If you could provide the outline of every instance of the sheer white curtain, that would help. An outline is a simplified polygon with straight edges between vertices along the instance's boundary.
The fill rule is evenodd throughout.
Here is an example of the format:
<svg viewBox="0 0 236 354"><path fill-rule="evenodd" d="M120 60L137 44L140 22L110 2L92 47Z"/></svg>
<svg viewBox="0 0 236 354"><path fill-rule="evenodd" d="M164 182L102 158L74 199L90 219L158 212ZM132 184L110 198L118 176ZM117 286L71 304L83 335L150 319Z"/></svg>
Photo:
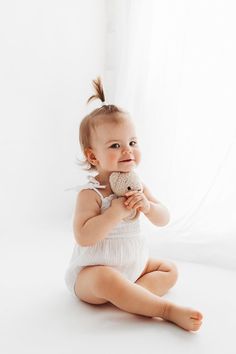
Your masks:
<svg viewBox="0 0 236 354"><path fill-rule="evenodd" d="M171 211L171 223L166 227L158 230L159 235L167 235L166 242L170 239L178 244L186 247L179 248L179 256L199 261L212 259L216 263L236 267L234 252L236 248L236 163L236 109L235 105L236 83L236 49L235 42L236 24L234 20L236 5L233 1L215 0L192 2L178 0L161 1L127 0L109 1L107 3L107 49L105 77L110 100L130 111L137 125L143 151L143 160L140 166L140 173L153 192Z"/></svg>

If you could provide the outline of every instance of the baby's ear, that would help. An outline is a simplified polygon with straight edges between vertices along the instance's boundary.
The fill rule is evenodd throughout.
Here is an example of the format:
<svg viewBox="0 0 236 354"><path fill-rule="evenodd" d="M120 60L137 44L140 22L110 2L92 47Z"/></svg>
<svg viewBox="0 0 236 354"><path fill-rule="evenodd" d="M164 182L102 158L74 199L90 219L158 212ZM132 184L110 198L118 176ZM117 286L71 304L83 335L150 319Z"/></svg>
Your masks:
<svg viewBox="0 0 236 354"><path fill-rule="evenodd" d="M85 155L87 159L90 163L90 164L95 165L97 164L97 160L95 155L92 149L90 148L86 148L85 151Z"/></svg>

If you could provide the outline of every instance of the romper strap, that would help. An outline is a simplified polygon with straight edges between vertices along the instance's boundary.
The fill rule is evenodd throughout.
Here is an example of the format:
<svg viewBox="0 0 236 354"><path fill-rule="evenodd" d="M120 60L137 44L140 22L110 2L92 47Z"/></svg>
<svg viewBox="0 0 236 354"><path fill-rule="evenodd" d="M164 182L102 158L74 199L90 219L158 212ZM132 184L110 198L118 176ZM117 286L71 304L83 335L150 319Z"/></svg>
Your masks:
<svg viewBox="0 0 236 354"><path fill-rule="evenodd" d="M103 189L107 187L105 185L101 185L93 176L89 176L87 177L89 181L90 188L97 192L97 193L101 198L102 199L104 198L100 191L97 189L100 189L98 188Z"/></svg>
<svg viewBox="0 0 236 354"><path fill-rule="evenodd" d="M65 189L65 191L73 190L78 192L84 189L91 189L95 191L100 197L102 199L104 198L102 194L98 191L99 187L101 189L107 188L106 187L105 185L101 185L93 176L87 176L88 180L89 180L87 184L83 185L79 185L74 187Z"/></svg>
<svg viewBox="0 0 236 354"><path fill-rule="evenodd" d="M100 191L99 191L94 187L89 188L93 190L96 192L97 192L97 193L101 198L102 200L104 198Z"/></svg>

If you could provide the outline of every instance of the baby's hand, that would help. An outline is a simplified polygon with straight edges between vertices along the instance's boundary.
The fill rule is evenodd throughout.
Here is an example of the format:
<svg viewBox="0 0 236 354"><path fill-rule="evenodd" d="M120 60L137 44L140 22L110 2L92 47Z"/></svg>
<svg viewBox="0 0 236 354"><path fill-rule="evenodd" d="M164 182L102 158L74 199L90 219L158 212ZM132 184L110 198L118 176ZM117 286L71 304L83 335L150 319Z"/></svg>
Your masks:
<svg viewBox="0 0 236 354"><path fill-rule="evenodd" d="M111 204L111 208L113 208L114 212L119 214L121 218L122 219L127 217L130 216L131 212L131 210L126 207L125 204L126 198L124 197L120 197L112 200Z"/></svg>
<svg viewBox="0 0 236 354"><path fill-rule="evenodd" d="M144 194L145 193L143 193L139 191L131 191L129 192L128 192L124 195L128 198L127 199L125 202L126 208L129 210L134 209L142 212L145 214L147 214L149 212L150 208L150 203Z"/></svg>

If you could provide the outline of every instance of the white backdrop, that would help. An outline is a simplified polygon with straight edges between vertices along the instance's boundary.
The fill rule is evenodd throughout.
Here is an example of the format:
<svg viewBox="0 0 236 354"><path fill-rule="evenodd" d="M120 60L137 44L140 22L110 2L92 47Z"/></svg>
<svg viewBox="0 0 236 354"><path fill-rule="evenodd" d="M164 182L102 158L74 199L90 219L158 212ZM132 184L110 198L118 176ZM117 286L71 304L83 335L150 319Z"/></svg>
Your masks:
<svg viewBox="0 0 236 354"><path fill-rule="evenodd" d="M41 225L50 224L54 225L71 217L74 197L63 190L79 179L79 171L74 161L78 146L78 128L85 103L91 91L91 80L103 71L104 64L105 32L105 1L101 0L76 1L72 0L67 1L45 0L38 2L26 0L21 1L11 0L0 4L0 40L1 44L0 67L0 90L1 100L0 147L1 171L0 175L1 215L1 229L19 228L36 224L36 229Z"/></svg>
<svg viewBox="0 0 236 354"><path fill-rule="evenodd" d="M58 2L51 0L38 3L24 0L20 3L13 1L1 3L0 20L1 52L0 62L1 124L0 128L1 160L1 228L6 238L18 237L16 231L10 236L5 230L17 230L30 226L57 225L71 220L75 198L72 193L65 193L64 189L84 181L84 175L74 163L79 150L78 141L78 125L84 114L93 109L93 104L86 108L85 103L91 92L91 80L100 74L103 78L107 96L110 102L117 104L130 111L137 124L143 155L139 172L156 197L170 209L172 223L165 228L149 228L156 238L153 246L163 255L178 256L182 259L201 261L236 267L234 256L236 224L235 217L236 178L235 113L234 101L236 72L235 68L236 54L234 35L236 28L234 20L235 6L233 1L214 0L194 2L177 1L171 0L167 2L135 0L64 1Z"/></svg>
<svg viewBox="0 0 236 354"><path fill-rule="evenodd" d="M236 267L235 253L236 247L236 189L234 180L236 180L236 122L235 93L236 71L235 67L236 57L235 37L236 27L234 17L236 6L233 1L213 0L193 2L171 0L167 1L153 1L132 0L128 1L114 1L115 5L110 4L109 16L113 26L109 29L111 48L116 53L111 57L107 74L107 80L116 86L111 88L114 101L128 109L132 114L138 126L143 147L143 161L140 167L140 173L157 197L170 208L171 222L166 228L153 231L152 233L166 238L156 238L154 245L161 255L178 256L183 259L201 261Z"/></svg>

